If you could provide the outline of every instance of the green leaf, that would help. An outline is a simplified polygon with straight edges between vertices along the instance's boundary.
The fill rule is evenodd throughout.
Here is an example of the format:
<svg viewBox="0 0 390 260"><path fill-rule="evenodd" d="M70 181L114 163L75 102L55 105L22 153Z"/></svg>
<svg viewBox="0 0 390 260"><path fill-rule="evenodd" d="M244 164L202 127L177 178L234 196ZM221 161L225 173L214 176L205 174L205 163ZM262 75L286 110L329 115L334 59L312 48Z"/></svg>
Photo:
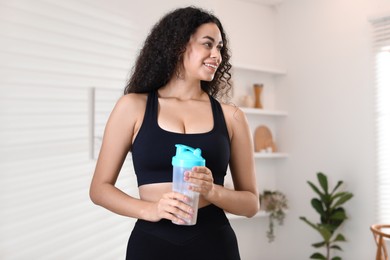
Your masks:
<svg viewBox="0 0 390 260"><path fill-rule="evenodd" d="M337 230L338 225L335 225L331 223L327 224L321 224L323 227L324 228L328 230L329 232L333 233L336 228Z"/></svg>
<svg viewBox="0 0 390 260"><path fill-rule="evenodd" d="M345 220L347 217L344 210L341 208L339 208L343 210L338 210L334 211L330 217L329 218L329 219L334 220Z"/></svg>
<svg viewBox="0 0 390 260"><path fill-rule="evenodd" d="M340 246L336 245L333 245L329 248L338 250L342 251L342 248Z"/></svg>
<svg viewBox="0 0 390 260"><path fill-rule="evenodd" d="M311 255L310 258L311 259L317 259L326 260L326 257L320 253L315 253Z"/></svg>
<svg viewBox="0 0 390 260"><path fill-rule="evenodd" d="M323 198L324 194L320 192L320 191L312 182L308 181L307 182L309 185L313 190L315 192L321 197L319 198Z"/></svg>
<svg viewBox="0 0 390 260"><path fill-rule="evenodd" d="M347 201L351 199L353 196L353 194L351 193L347 193L345 194L339 198L333 207L334 208L338 207L338 206L343 204Z"/></svg>
<svg viewBox="0 0 390 260"><path fill-rule="evenodd" d="M340 241L344 241L345 242L346 241L345 237L341 234L338 234L334 240L332 241L335 242Z"/></svg>
<svg viewBox="0 0 390 260"><path fill-rule="evenodd" d="M317 229L317 226L308 220L307 221L306 217L302 217L301 215L300 219L302 220L312 227L312 228Z"/></svg>
<svg viewBox="0 0 390 260"><path fill-rule="evenodd" d="M330 194L326 194L322 199L324 204L328 207L330 206L332 202L332 198Z"/></svg>
<svg viewBox="0 0 390 260"><path fill-rule="evenodd" d="M333 189L331 193L332 195L340 186L341 184L342 186L343 182L344 181L338 181L338 182L334 188Z"/></svg>
<svg viewBox="0 0 390 260"><path fill-rule="evenodd" d="M318 174L317 172L317 177L320 184L325 194L329 194L328 191L328 183L326 175L322 174L324 173L319 172Z"/></svg>
<svg viewBox="0 0 390 260"><path fill-rule="evenodd" d="M313 247L318 248L322 247L326 245L326 242L320 242L312 244Z"/></svg>
<svg viewBox="0 0 390 260"><path fill-rule="evenodd" d="M311 222L304 217L300 217L301 221L302 220L315 229L320 233L323 238L325 242L329 242L332 235L332 233L326 228L322 225L316 225Z"/></svg>
<svg viewBox="0 0 390 260"><path fill-rule="evenodd" d="M342 258L337 256L335 257L334 257L330 260L342 260Z"/></svg>
<svg viewBox="0 0 390 260"><path fill-rule="evenodd" d="M314 209L321 215L324 215L325 214L325 210L324 209L321 201L317 198L314 198L311 200L311 204Z"/></svg>
<svg viewBox="0 0 390 260"><path fill-rule="evenodd" d="M337 192L339 193L333 194L331 195L333 199L335 199L348 193L349 192Z"/></svg>
<svg viewBox="0 0 390 260"><path fill-rule="evenodd" d="M326 226L325 226L321 224L318 225L318 230L322 236L325 242L329 243L333 233L333 231Z"/></svg>

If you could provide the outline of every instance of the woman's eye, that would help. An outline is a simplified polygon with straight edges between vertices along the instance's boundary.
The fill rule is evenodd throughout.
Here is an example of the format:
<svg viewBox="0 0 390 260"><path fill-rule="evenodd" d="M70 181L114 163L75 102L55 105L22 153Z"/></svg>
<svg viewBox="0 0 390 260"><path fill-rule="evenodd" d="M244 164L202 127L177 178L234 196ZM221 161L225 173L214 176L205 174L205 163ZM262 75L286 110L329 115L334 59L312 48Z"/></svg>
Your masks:
<svg viewBox="0 0 390 260"><path fill-rule="evenodd" d="M222 45L218 45L217 48L220 52L221 51L223 47Z"/></svg>
<svg viewBox="0 0 390 260"><path fill-rule="evenodd" d="M203 44L208 48L212 48L212 43L207 42L208 43Z"/></svg>

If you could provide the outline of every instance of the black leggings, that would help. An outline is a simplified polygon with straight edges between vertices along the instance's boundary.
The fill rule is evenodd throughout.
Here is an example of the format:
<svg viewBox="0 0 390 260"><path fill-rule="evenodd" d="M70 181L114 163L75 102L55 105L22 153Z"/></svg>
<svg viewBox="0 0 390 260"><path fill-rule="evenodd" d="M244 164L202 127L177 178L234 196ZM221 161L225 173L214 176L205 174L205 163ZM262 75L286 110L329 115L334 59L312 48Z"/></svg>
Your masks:
<svg viewBox="0 0 390 260"><path fill-rule="evenodd" d="M198 210L197 224L192 226L186 226L176 225L165 219L158 222L150 222L142 220L137 221L128 242L126 260L152 260L156 259L185 260L240 260L239 251L236 236L223 210L213 205L209 205Z"/></svg>

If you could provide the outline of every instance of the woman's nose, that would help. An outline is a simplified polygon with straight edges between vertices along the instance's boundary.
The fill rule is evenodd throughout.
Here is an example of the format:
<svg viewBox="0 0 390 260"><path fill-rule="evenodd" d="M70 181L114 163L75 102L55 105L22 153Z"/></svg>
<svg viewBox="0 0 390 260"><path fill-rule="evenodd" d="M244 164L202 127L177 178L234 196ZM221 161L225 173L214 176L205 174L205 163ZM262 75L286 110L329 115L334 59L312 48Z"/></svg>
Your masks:
<svg viewBox="0 0 390 260"><path fill-rule="evenodd" d="M215 48L212 49L210 57L216 60L217 63L219 64L221 60L221 54L219 49L215 47Z"/></svg>

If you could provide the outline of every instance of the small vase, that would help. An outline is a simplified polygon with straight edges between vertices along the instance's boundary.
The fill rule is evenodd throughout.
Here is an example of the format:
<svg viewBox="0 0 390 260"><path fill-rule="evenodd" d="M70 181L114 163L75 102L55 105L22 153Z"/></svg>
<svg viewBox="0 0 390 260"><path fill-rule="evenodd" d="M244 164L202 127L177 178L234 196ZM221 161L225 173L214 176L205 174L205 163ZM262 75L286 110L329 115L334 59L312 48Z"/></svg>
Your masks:
<svg viewBox="0 0 390 260"><path fill-rule="evenodd" d="M263 108L261 101L261 96L263 88L263 84L255 84L253 85L255 97L255 103L254 107L257 108Z"/></svg>
<svg viewBox="0 0 390 260"><path fill-rule="evenodd" d="M246 96L242 96L240 100L240 104L244 107L254 107L255 101L253 97L249 95L244 95Z"/></svg>

